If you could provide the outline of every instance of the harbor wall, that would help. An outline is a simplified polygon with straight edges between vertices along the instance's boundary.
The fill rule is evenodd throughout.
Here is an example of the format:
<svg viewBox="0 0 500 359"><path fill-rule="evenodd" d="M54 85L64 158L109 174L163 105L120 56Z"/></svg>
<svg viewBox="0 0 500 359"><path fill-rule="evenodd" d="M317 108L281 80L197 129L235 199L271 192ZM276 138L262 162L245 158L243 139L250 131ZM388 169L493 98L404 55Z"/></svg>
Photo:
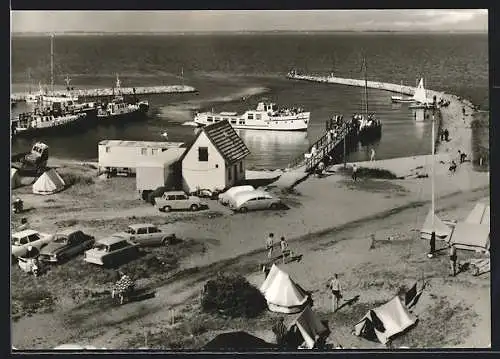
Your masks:
<svg viewBox="0 0 500 359"><path fill-rule="evenodd" d="M198 91L194 87L183 85L172 85L168 86L128 87L120 87L120 93L124 95L134 95L134 88L136 95L159 94L176 93L189 93ZM46 95L51 96L67 96L90 97L96 97L113 96L114 92L113 88L96 88L92 89L86 89L53 91L49 91ZM23 92L19 93L15 93L11 94L11 100L16 101L22 101L26 99L28 92Z"/></svg>

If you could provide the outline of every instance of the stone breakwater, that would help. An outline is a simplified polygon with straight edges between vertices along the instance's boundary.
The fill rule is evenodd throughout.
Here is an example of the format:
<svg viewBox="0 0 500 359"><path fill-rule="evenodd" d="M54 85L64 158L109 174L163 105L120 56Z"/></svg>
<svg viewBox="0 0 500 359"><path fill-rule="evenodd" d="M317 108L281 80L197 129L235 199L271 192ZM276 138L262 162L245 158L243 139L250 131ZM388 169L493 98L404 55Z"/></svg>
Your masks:
<svg viewBox="0 0 500 359"><path fill-rule="evenodd" d="M172 85L168 86L161 86L135 87L123 87L119 89L122 95L133 95L135 90L136 95L158 94L177 93L190 93L198 91L194 87L183 85ZM95 88L93 89L82 89L66 91L56 91L50 92L46 95L61 96L90 97L97 98L101 97L114 96L113 88ZM11 100L16 101L24 101L29 93L25 92L23 93L17 93L11 94Z"/></svg>
<svg viewBox="0 0 500 359"><path fill-rule="evenodd" d="M437 153L446 153L455 158L459 150L464 151L470 156L472 152L472 142L471 123L476 108L470 101L461 98L455 95L437 91L427 90L427 94L429 98L436 96L437 100L441 99L450 101L449 106L439 108L441 120L440 127L449 129L450 135L450 141L440 143L436 150ZM293 75L287 75L289 79L354 86L361 87L365 86L365 81L360 79L353 79L329 76ZM410 86L402 86L398 84L387 83L376 81L367 81L367 87L370 88L400 93L407 95L413 95L417 88Z"/></svg>

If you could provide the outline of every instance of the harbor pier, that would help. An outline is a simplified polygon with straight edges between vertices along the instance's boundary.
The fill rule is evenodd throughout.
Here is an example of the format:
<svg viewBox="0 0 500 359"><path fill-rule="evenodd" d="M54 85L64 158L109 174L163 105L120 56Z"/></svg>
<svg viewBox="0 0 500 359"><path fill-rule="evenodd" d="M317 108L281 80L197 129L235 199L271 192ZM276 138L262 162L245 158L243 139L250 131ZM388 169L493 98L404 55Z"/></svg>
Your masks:
<svg viewBox="0 0 500 359"><path fill-rule="evenodd" d="M133 87L120 87L119 92L123 95L143 95L158 94L181 93L192 93L197 91L195 87L183 85L171 85L169 86L151 86L143 87L145 86ZM95 98L115 96L117 90L112 88L95 88L91 89L83 89L67 90L51 91L47 92L46 96L69 97L74 97ZM19 93L15 93L11 94L11 100L15 102L25 101L29 94L28 92L23 92Z"/></svg>

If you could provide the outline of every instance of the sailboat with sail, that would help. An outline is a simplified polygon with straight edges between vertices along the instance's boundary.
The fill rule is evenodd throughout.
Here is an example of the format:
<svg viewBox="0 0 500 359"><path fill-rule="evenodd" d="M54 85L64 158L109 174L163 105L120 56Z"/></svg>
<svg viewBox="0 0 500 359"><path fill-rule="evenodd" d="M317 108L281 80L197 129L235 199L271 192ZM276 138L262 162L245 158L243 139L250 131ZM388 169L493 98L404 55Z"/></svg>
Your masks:
<svg viewBox="0 0 500 359"><path fill-rule="evenodd" d="M412 97L405 97L403 93L403 81L401 81L400 94L401 95L397 95L391 96L391 101L394 103L411 103L415 102L414 98Z"/></svg>
<svg viewBox="0 0 500 359"><path fill-rule="evenodd" d="M364 114L354 114L353 120L358 126L358 137L361 143L367 143L378 140L381 137L382 125L380 120L376 118L375 113L369 113L368 106L368 90L366 58L363 58L364 84L363 101L364 99Z"/></svg>
<svg viewBox="0 0 500 359"><path fill-rule="evenodd" d="M427 92L424 86L424 80L422 77L420 80L413 96L413 101L414 103L409 106L409 108L414 109L428 109L433 107L433 105L432 101L428 99L427 94Z"/></svg>

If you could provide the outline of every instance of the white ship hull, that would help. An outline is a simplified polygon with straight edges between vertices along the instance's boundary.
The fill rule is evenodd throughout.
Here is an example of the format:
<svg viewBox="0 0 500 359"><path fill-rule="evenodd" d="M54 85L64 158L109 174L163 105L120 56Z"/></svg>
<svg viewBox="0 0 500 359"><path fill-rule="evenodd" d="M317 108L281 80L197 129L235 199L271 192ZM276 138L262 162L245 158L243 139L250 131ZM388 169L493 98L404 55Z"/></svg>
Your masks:
<svg viewBox="0 0 500 359"><path fill-rule="evenodd" d="M392 96L391 99L393 103L413 103L416 101L412 98L405 98L401 96Z"/></svg>
<svg viewBox="0 0 500 359"><path fill-rule="evenodd" d="M301 112L301 113L285 116L270 116L266 113L262 114L260 119L248 119L248 116L232 116L224 114L210 113L200 113L195 116L194 121L197 125L204 126L212 124L223 120L227 120L233 128L238 129L263 130L274 131L307 131L310 117L310 112Z"/></svg>

